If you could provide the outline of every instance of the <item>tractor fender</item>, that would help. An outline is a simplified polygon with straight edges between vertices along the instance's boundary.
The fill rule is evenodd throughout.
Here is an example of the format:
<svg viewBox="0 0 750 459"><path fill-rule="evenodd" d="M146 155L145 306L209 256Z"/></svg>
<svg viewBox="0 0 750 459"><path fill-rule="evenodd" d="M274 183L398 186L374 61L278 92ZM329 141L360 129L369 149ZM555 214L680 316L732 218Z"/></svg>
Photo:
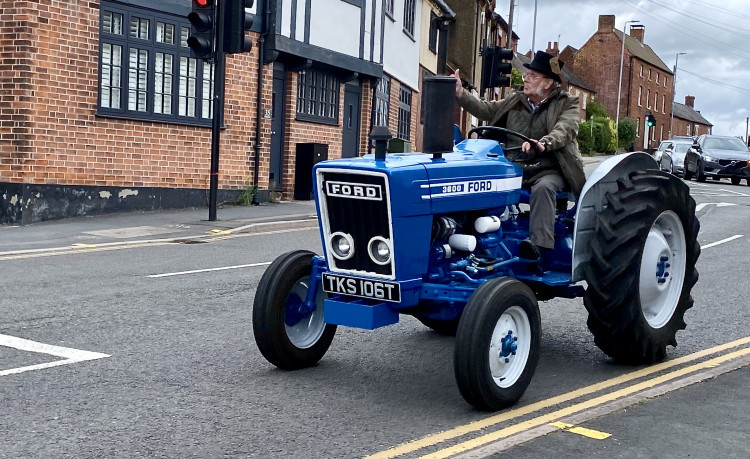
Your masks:
<svg viewBox="0 0 750 459"><path fill-rule="evenodd" d="M616 155L602 162L587 179L577 203L573 247L572 270L572 281L576 282L583 279L582 265L590 260L590 240L594 231L595 217L597 213L602 211L606 203L605 198L606 193L617 191L618 187L617 181L621 178L627 178L631 172L641 170L658 169L658 165L651 155L643 152L635 152Z"/></svg>

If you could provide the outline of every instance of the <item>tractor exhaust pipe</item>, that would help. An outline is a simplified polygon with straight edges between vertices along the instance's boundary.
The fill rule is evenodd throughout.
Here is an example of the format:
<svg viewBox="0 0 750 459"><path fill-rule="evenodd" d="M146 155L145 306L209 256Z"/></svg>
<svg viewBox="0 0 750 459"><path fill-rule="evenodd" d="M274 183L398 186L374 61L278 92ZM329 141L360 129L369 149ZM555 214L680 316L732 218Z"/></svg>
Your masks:
<svg viewBox="0 0 750 459"><path fill-rule="evenodd" d="M454 141L453 131L456 107L455 84L455 78L447 76L424 77L422 90L423 112L423 126L424 130L423 143L423 153L433 153L433 159L438 159L442 157L442 153L453 151Z"/></svg>

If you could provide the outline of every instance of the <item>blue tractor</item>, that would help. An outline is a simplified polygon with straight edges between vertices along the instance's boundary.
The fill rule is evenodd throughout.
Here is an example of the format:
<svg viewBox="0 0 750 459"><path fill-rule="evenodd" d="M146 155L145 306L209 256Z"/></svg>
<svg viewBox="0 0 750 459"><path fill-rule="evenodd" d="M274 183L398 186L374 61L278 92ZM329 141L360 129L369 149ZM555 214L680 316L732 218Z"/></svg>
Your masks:
<svg viewBox="0 0 750 459"><path fill-rule="evenodd" d="M425 141L427 153L385 154L383 148L359 158L324 161L314 166L314 190L324 254L298 250L283 254L270 265L262 277L254 299L253 326L257 346L267 360L281 369L294 370L315 365L326 353L339 325L371 329L397 323L401 314L411 315L438 333L455 336L454 370L458 388L467 402L482 410L498 410L514 404L528 387L539 358L541 329L538 302L558 297L581 297L588 312L588 325L597 346L616 361L631 364L648 364L665 359L668 345L676 346L676 332L685 328L684 314L693 304L690 292L698 277L695 267L700 251L695 204L684 182L660 170L652 157L644 153L623 154L606 159L591 175L575 203L561 196L555 226L555 249L538 260L523 259L518 246L528 235L528 190L522 189L522 169L506 159L502 143L483 137L500 128L484 127L472 131L467 139L453 146L452 121L439 114L453 110L428 110L425 114L425 134L438 138L437 144ZM430 94L431 82L425 82L425 98Z"/></svg>

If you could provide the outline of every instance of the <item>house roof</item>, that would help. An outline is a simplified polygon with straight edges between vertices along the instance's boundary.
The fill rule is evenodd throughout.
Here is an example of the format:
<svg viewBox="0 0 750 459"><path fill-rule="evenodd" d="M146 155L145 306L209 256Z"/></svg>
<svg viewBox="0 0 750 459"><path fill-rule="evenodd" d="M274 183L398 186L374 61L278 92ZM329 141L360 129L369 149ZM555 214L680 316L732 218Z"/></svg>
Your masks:
<svg viewBox="0 0 750 459"><path fill-rule="evenodd" d="M570 84L588 91L595 93L596 91L589 86L574 74L566 65L561 70L561 75ZM530 63L530 58L520 53L514 53L513 66L520 71L524 70L523 63Z"/></svg>
<svg viewBox="0 0 750 459"><path fill-rule="evenodd" d="M685 120L709 126L713 126L713 124L708 121L698 112L692 108L684 104L678 103L674 103L674 107L673 110L674 116Z"/></svg>
<svg viewBox="0 0 750 459"><path fill-rule="evenodd" d="M642 43L638 40L629 35L625 34L625 46L628 50L630 54L672 75L672 70L668 67L648 45ZM622 40L623 32L617 29L613 29L615 34L619 40Z"/></svg>

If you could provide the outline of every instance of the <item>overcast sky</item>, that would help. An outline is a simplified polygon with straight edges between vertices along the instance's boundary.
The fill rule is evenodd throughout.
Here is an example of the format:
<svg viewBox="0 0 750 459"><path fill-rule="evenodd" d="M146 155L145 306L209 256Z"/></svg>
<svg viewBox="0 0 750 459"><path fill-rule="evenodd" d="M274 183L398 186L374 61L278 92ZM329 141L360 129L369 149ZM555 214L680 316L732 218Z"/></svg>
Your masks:
<svg viewBox="0 0 750 459"><path fill-rule="evenodd" d="M533 34L535 0L516 0L512 29L520 37L518 50L523 53L531 49L534 35L534 46L537 50L546 48L548 42L558 41L560 50L568 45L579 49L597 30L599 14L614 14L616 28L622 31L625 21L636 19L645 27L644 40L671 70L674 66L677 53L688 53L679 56L675 97L675 102L684 103L686 94L695 96L695 107L713 126L713 134L746 137L746 119L750 114L750 2L746 0L537 0L536 34ZM508 19L511 0L496 0L497 13Z"/></svg>

